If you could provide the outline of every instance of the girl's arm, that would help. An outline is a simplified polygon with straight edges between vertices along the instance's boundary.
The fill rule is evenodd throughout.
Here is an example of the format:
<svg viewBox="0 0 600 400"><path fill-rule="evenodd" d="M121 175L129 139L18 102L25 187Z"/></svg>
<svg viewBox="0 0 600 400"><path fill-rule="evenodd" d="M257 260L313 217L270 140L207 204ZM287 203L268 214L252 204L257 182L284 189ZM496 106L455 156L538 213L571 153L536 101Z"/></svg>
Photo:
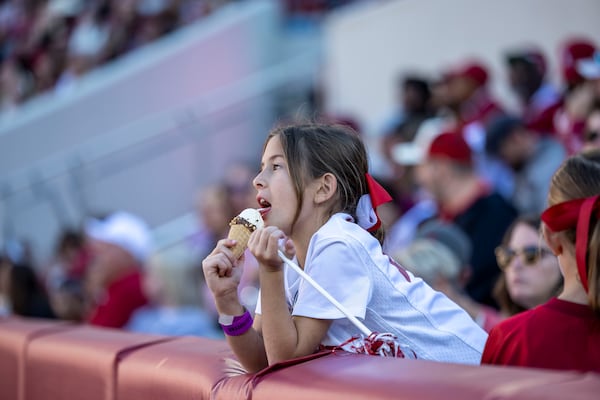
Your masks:
<svg viewBox="0 0 600 400"><path fill-rule="evenodd" d="M206 282L214 297L217 311L221 314L236 316L244 314L245 310L238 297L238 287L241 280L243 259L239 261L235 259L230 249L236 242L230 239L223 239L218 242L216 247L202 262L203 270ZM249 330L241 335L237 336L226 336L229 345L243 366L250 372L255 372L267 366L267 359L261 333L261 323L259 315Z"/></svg>
<svg viewBox="0 0 600 400"><path fill-rule="evenodd" d="M331 324L332 320L322 320L305 317L292 317L288 308L285 291L283 264L277 253L279 240L285 237L282 231L272 226L255 231L249 240L249 247L259 263L259 273L261 292L261 312L262 333L267 359L270 364L315 353Z"/></svg>
<svg viewBox="0 0 600 400"><path fill-rule="evenodd" d="M263 339L261 335L261 319L260 315L256 315L252 328L242 335L236 336L225 336L230 347L240 362L248 372L256 372L264 368L268 365ZM243 311L238 314L242 315Z"/></svg>
<svg viewBox="0 0 600 400"><path fill-rule="evenodd" d="M292 317L288 309L284 289L283 268L275 272L261 266L260 273L262 320L262 334L264 341L264 346L269 364L307 355L314 353L318 348L333 321L296 316Z"/></svg>

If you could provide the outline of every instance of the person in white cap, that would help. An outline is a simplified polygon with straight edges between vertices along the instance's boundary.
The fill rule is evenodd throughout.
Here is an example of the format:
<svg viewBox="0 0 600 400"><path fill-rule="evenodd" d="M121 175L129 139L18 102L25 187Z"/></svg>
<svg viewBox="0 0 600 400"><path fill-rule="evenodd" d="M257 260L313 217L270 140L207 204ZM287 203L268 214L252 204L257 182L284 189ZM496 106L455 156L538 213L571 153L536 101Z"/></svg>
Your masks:
<svg viewBox="0 0 600 400"><path fill-rule="evenodd" d="M134 311L148 302L142 288L142 268L152 249L150 232L146 223L138 217L126 212L116 212L103 219L91 219L87 221L85 228L87 236L92 248L93 258L86 281L86 287L89 299L89 311L87 320L90 324L116 328L121 328L126 324Z"/></svg>

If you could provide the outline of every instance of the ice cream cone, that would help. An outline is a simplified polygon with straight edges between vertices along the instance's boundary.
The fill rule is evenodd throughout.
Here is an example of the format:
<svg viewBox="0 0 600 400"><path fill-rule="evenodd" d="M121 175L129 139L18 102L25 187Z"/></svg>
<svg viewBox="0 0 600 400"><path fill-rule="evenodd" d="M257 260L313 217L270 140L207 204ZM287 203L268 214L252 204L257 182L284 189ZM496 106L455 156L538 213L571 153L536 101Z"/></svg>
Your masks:
<svg viewBox="0 0 600 400"><path fill-rule="evenodd" d="M240 258L247 246L248 241L250 236L252 232L249 228L241 224L235 224L231 226L228 235L228 239L233 239L237 241L237 244L231 249L233 252L236 259Z"/></svg>
<svg viewBox="0 0 600 400"><path fill-rule="evenodd" d="M230 228L228 235L228 239L233 239L237 241L236 245L232 249L233 252L236 259L240 258L246 248L250 236L255 230L264 226L264 222L261 215L258 210L250 208L244 210L237 216L233 218L229 224Z"/></svg>

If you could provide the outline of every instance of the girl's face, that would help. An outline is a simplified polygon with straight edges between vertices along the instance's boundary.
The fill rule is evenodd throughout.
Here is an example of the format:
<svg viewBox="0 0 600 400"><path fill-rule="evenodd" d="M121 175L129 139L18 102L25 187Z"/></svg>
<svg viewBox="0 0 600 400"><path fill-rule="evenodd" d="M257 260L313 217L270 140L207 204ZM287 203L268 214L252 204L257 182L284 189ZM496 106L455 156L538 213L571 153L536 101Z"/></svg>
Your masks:
<svg viewBox="0 0 600 400"><path fill-rule="evenodd" d="M584 141L583 150L596 149L600 148L600 111L593 111L588 117L586 122L586 126L584 136Z"/></svg>
<svg viewBox="0 0 600 400"><path fill-rule="evenodd" d="M522 306L529 309L545 302L553 296L561 276L558 260L545 245L537 230L525 223L519 223L513 231L506 249L509 254L504 269L508 291L513 301Z"/></svg>
<svg viewBox="0 0 600 400"><path fill-rule="evenodd" d="M261 162L261 171L254 179L253 183L258 193L257 198L265 224L268 225L276 226L288 235L290 235L294 217L298 202L290 175L287 163L279 137L276 135L269 140L265 148Z"/></svg>

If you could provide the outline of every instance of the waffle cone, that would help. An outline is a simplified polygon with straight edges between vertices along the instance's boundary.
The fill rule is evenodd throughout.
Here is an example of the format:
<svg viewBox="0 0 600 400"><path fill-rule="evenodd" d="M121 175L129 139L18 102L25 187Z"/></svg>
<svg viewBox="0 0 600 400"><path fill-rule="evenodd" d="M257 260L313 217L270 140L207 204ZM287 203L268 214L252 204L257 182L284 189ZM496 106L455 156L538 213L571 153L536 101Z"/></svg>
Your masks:
<svg viewBox="0 0 600 400"><path fill-rule="evenodd" d="M246 249L249 238L252 232L248 228L241 224L236 224L231 226L228 234L228 238L236 240L237 244L231 248L236 259L240 258Z"/></svg>

